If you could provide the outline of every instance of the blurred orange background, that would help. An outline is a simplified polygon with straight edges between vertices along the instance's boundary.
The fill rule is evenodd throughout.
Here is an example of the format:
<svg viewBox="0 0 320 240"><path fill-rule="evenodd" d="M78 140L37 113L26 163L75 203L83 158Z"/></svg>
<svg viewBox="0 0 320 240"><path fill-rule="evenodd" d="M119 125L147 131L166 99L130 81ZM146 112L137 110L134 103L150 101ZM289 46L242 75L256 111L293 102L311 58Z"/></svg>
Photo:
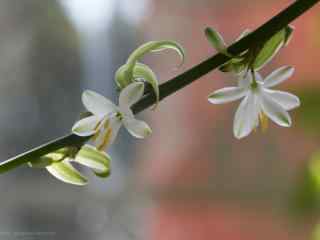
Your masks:
<svg viewBox="0 0 320 240"><path fill-rule="evenodd" d="M232 134L232 122L237 103L222 105L211 105L207 100L208 94L215 90L235 83L234 76L214 71L161 102L156 111L146 111L142 115L153 128L153 135L145 141L134 140L123 130L110 153L112 157L112 174L110 178L101 180L90 176L90 184L83 188L66 185L56 180L43 170L30 169L26 166L1 176L0 187L2 194L0 213L0 239L13 239L31 237L35 239L130 239L167 240L221 239L225 240L284 239L296 240L311 239L320 212L312 209L308 214L297 217L292 209L295 201L295 193L301 183L310 156L320 148L320 83L319 79L320 37L318 30L320 24L319 5L315 7L291 24L295 27L293 39L262 72L263 76L282 65L292 65L296 69L294 77L279 87L300 96L302 103L301 107L291 112L294 126L288 129L271 124L267 132L263 133L259 130L242 140L236 140ZM249 28L253 30L293 2L288 0L274 1L160 0L89 0L26 0L2 0L0 4L0 77L0 108L2 112L0 120L0 155L3 160L67 133L83 108L80 100L82 90L89 88L107 96L113 100L117 99L114 81L114 73L126 60L130 53L142 43L152 40L175 40L185 47L187 55L185 64L176 71L179 58L171 51L146 56L143 61L153 68L162 83L216 53L204 36L205 27L210 26L220 31L228 43L232 43L244 29Z"/></svg>

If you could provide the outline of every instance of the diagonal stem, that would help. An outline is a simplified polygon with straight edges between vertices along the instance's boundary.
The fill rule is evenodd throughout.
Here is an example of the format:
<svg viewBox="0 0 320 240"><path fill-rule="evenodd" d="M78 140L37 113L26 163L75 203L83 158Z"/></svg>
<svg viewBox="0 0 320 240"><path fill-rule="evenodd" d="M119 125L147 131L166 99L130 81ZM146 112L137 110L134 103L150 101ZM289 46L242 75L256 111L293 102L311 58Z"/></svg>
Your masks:
<svg viewBox="0 0 320 240"><path fill-rule="evenodd" d="M295 2L265 23L250 34L228 47L228 51L233 55L237 55L246 50L258 42L262 42L268 39L311 8L320 1L320 0L296 0ZM161 100L183 88L215 69L229 60L229 57L219 53L195 66L185 72L166 82L160 85L160 100ZM40 157L46 154L66 146L80 146L90 139L87 137L81 137L71 134L52 141L0 163L0 173L3 173L26 163L32 160ZM157 101L153 93L148 93L137 103L132 108L133 112L136 114L144 110L152 105Z"/></svg>
<svg viewBox="0 0 320 240"><path fill-rule="evenodd" d="M258 28L253 32L235 43L228 47L227 52L233 55L237 55L241 53L257 43L258 42L263 42L285 27L320 1L318 0L297 0L292 4ZM161 100L193 82L226 62L230 58L222 54L216 54L216 55L204 61L183 73L168 81L160 85L160 100ZM133 112L138 113L155 103L155 99L153 94L148 94L143 99L133 106Z"/></svg>

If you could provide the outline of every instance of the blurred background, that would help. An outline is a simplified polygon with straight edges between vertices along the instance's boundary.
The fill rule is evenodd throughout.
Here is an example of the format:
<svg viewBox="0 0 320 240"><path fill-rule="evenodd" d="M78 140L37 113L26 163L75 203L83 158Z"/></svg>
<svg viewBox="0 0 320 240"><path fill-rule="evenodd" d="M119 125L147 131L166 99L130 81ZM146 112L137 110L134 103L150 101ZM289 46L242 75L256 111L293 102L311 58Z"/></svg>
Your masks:
<svg viewBox="0 0 320 240"><path fill-rule="evenodd" d="M188 87L164 100L155 111L145 111L140 117L147 119L153 129L153 135L145 141L133 140L123 129L110 153L112 157L112 176L107 179L98 179L84 169L89 178L89 186L79 187L65 184L55 179L45 170L22 167L1 176L0 239L80 239L133 239L166 240L222 239L226 240L285 239L320 239L320 188L320 111L320 84L319 79L320 36L318 32L320 24L319 5L293 23L296 28L292 42L268 65L263 74L283 65L292 65L297 69L294 77L280 87L301 97L302 106L291 113L295 124L291 129L280 128L272 124L266 134L258 131L241 141L234 139L232 132L233 116L238 103L218 106L210 105L205 97L214 90L233 83L233 77L214 71ZM0 108L2 112L0 120L0 156L3 160L70 132L71 127L83 109L80 97L84 89L91 89L117 101L113 75L135 48L146 41L168 39L177 41L185 47L187 54L186 65L175 71L178 60L174 53L151 54L143 60L154 69L162 83L215 53L204 37L203 31L206 26L212 26L221 32L229 44L246 28L254 29L292 2L287 0L251 1L178 0L174 1L164 0L1 0L0 5Z"/></svg>

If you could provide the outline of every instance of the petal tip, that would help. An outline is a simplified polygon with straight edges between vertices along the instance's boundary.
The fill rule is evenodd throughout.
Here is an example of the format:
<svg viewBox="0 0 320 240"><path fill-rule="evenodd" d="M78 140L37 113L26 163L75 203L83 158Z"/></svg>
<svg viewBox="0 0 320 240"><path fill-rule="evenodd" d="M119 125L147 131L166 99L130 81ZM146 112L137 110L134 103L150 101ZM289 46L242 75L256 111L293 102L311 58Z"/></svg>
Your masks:
<svg viewBox="0 0 320 240"><path fill-rule="evenodd" d="M290 117L291 116L287 116L285 119L284 116L281 120L283 121L281 123L277 123L281 126L284 127L291 127L292 123L292 121Z"/></svg>
<svg viewBox="0 0 320 240"><path fill-rule="evenodd" d="M149 127L148 127L143 130L143 134L142 134L139 136L137 135L134 137L143 139L149 137L152 133L152 129Z"/></svg>
<svg viewBox="0 0 320 240"><path fill-rule="evenodd" d="M301 102L299 98L296 96L296 102L294 106L291 108L293 109L297 108L301 106ZM291 110L291 109L290 108L290 110Z"/></svg>
<svg viewBox="0 0 320 240"><path fill-rule="evenodd" d="M293 75L295 71L295 68L292 66L287 66L286 65L285 70L289 72L288 73L289 77Z"/></svg>
<svg viewBox="0 0 320 240"><path fill-rule="evenodd" d="M233 134L236 139L239 140L240 140L248 136L251 132L252 131L243 131L243 129L238 128L234 126L233 130Z"/></svg>
<svg viewBox="0 0 320 240"><path fill-rule="evenodd" d="M84 90L82 94L82 98L84 98L88 96L88 95L95 94L95 92L91 90L87 89L88 90Z"/></svg>
<svg viewBox="0 0 320 240"><path fill-rule="evenodd" d="M207 98L208 102L212 104L217 104L214 94L210 94Z"/></svg>
<svg viewBox="0 0 320 240"><path fill-rule="evenodd" d="M84 127L78 124L79 123L75 123L71 130L72 133L81 137L85 137L90 136L96 133L96 130L87 130L87 131L82 128Z"/></svg>
<svg viewBox="0 0 320 240"><path fill-rule="evenodd" d="M152 129L150 127L145 129L145 133L147 137L152 134Z"/></svg>
<svg viewBox="0 0 320 240"><path fill-rule="evenodd" d="M245 134L238 132L234 131L234 137L238 140L240 140L244 138L250 134Z"/></svg>

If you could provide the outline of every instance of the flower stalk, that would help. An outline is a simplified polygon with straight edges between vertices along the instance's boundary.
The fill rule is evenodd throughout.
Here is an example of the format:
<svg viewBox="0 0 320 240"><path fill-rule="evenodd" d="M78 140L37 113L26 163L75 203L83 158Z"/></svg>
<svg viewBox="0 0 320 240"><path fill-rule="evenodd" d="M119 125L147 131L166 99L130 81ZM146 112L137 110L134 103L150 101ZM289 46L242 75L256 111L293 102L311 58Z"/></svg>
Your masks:
<svg viewBox="0 0 320 240"><path fill-rule="evenodd" d="M320 0L297 0L288 7L275 16L251 33L247 35L227 48L227 52L234 56L238 55L250 48L258 44L267 40L294 20L318 3ZM221 53L219 53L204 61L181 74L159 86L159 101L183 88L230 60L230 57ZM67 146L73 146L80 147L91 137L81 137L74 134L71 134L57 139L14 157L4 162L0 163L0 174L8 171L42 156ZM157 98L154 92L150 90L141 100L134 104L131 108L134 114L136 114L151 106L157 102Z"/></svg>

